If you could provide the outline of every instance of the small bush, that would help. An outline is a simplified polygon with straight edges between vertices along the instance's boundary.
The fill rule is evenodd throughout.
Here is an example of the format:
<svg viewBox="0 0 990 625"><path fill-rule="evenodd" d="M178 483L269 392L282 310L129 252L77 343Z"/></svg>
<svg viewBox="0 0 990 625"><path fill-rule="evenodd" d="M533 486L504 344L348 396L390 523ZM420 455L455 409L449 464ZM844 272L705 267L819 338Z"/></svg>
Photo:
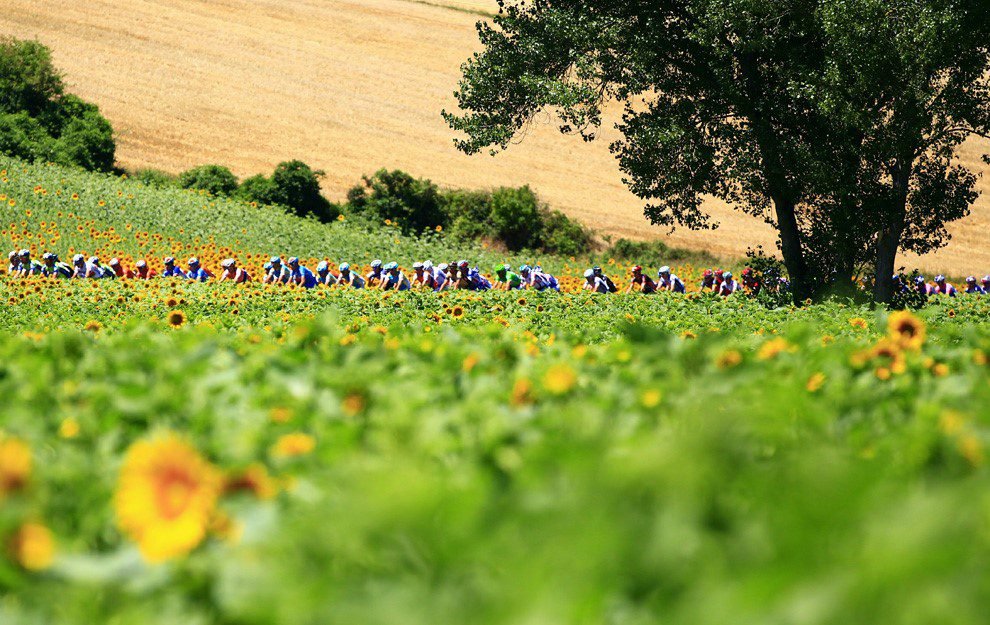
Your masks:
<svg viewBox="0 0 990 625"><path fill-rule="evenodd" d="M130 172L129 177L151 187L159 188L178 187L178 177L161 170L150 168L146 168Z"/></svg>
<svg viewBox="0 0 990 625"><path fill-rule="evenodd" d="M397 170L391 171L382 169L370 177L363 177L363 184L354 187L348 191L348 206L355 213L376 221L390 220L407 233L414 233L446 225L443 201L438 187L428 179L417 179L405 172Z"/></svg>
<svg viewBox="0 0 990 625"><path fill-rule="evenodd" d="M301 216L312 216L321 221L327 222L331 221L341 214L339 205L331 203L321 195L319 180L325 172L312 169L301 161L295 160L279 164L269 179L260 174L245 179L236 192L236 197L248 202L254 202L258 204L279 205L286 207L295 214Z"/></svg>
<svg viewBox="0 0 990 625"><path fill-rule="evenodd" d="M235 196L247 202L253 202L259 204L271 204L275 203L273 199L274 195L273 186L270 180L263 175L259 174L245 179L241 184Z"/></svg>
<svg viewBox="0 0 990 625"><path fill-rule="evenodd" d="M491 194L483 191L452 190L444 193L442 197L446 226L449 235L464 240L474 240L491 234L490 218L491 214Z"/></svg>
<svg viewBox="0 0 990 625"><path fill-rule="evenodd" d="M178 181L180 187L187 189L195 189L204 190L215 196L231 196L238 188L238 180L228 168L218 165L202 165L188 170L180 174Z"/></svg>
<svg viewBox="0 0 990 625"><path fill-rule="evenodd" d="M491 223L495 236L505 244L509 250L536 249L542 244L543 218L540 204L536 196L528 186L516 189L504 187L495 190L492 195Z"/></svg>
<svg viewBox="0 0 990 625"><path fill-rule="evenodd" d="M618 260L644 264L656 263L661 265L679 262L683 263L688 262L701 266L714 264L719 261L708 252L688 250L681 248L671 247L659 240L649 241L636 241L620 238L606 249L604 257Z"/></svg>
<svg viewBox="0 0 990 625"><path fill-rule="evenodd" d="M270 179L272 203L280 204L289 208L298 216L312 216L322 221L331 221L339 215L332 204L321 194L319 179L326 174L322 171L312 169L300 160L279 163Z"/></svg>
<svg viewBox="0 0 990 625"><path fill-rule="evenodd" d="M543 250L547 252L565 256L576 256L589 252L593 244L593 233L579 222L568 217L559 210L547 211L544 216L543 237Z"/></svg>

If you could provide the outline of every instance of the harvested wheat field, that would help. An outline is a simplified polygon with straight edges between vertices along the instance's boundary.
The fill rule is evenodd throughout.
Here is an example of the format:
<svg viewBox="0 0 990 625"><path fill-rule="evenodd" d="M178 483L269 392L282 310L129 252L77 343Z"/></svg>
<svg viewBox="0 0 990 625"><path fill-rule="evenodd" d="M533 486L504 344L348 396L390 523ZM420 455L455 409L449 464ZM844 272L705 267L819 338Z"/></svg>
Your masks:
<svg viewBox="0 0 990 625"><path fill-rule="evenodd" d="M126 168L154 167L176 172L204 162L226 164L241 176L270 171L277 162L295 157L326 171L325 193L337 199L363 175L381 167L400 168L449 186L482 187L531 184L548 203L606 234L637 238L663 237L671 243L735 257L754 244L773 245L769 227L713 202L709 208L723 226L715 233L667 232L647 225L641 203L626 190L607 146L615 131L605 131L595 144L559 135L549 120L536 123L524 140L503 155L466 157L452 148L452 134L438 114L451 105L460 65L478 46L473 23L495 7L494 0L161 0L6 0L0 19L0 32L24 38L34 37L51 47L72 91L98 104L119 133L118 159ZM968 221L955 227L951 247L921 262L924 267L958 274L990 272L990 249L983 235L990 220L990 198L983 196ZM987 145L972 143L963 153L964 161L976 164Z"/></svg>

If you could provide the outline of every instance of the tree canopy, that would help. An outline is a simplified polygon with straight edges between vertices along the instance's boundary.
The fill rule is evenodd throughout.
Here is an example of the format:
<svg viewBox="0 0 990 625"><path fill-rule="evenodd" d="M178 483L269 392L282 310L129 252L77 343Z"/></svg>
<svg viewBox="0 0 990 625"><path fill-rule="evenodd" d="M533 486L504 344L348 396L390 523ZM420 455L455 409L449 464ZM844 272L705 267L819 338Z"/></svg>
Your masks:
<svg viewBox="0 0 990 625"><path fill-rule="evenodd" d="M504 150L539 111L550 111L558 117L561 130L593 139L602 122L602 110L609 101L625 102L620 139L611 146L629 189L648 202L644 211L652 223L696 229L717 227L703 208L703 198L712 195L776 226L780 248L799 299L849 279L862 264L874 268L877 299L887 299L896 250L928 251L946 243L945 223L965 215L974 197L974 175L951 162L955 147L970 133L987 133L989 22L982 1L966 0L502 0L495 20L477 25L484 49L465 64L457 97L462 112L443 114L452 128L465 134L456 144L467 153Z"/></svg>
<svg viewBox="0 0 990 625"><path fill-rule="evenodd" d="M112 171L115 163L115 144L112 127L95 106L71 94L66 94L61 76L52 62L50 50L39 42L19 40L12 37L1 37L0 42L0 152L28 160L41 160L77 166L96 171Z"/></svg>

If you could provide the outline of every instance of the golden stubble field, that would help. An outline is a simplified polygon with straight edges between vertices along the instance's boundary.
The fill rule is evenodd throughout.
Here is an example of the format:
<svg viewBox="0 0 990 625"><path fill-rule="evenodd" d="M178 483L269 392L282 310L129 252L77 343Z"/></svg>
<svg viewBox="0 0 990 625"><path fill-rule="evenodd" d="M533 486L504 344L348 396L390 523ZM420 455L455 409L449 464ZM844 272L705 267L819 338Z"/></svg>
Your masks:
<svg viewBox="0 0 990 625"><path fill-rule="evenodd" d="M608 128L595 144L559 135L550 120L539 120L519 144L499 156L466 157L452 148L452 134L438 114L452 103L460 64L478 47L474 24L481 17L469 11L494 9L493 0L218 0L5 0L0 17L0 33L38 39L51 47L72 91L99 104L119 133L118 159L127 167L155 167L175 172L203 163L225 163L241 176L270 171L277 162L296 157L326 171L325 193L337 199L363 175L380 167L401 168L448 186L483 187L531 184L546 201L604 233L635 238L665 237L670 244L707 249L722 256L738 256L750 245L773 246L769 227L713 201L708 207L723 226L715 233L667 232L650 226L642 215L642 203L627 191L607 146L616 133ZM961 274L990 272L990 250L985 233L990 225L990 197L983 196L967 223L955 226L952 245L934 257L921 260L922 267ZM963 152L963 160L975 164L988 145L973 143Z"/></svg>

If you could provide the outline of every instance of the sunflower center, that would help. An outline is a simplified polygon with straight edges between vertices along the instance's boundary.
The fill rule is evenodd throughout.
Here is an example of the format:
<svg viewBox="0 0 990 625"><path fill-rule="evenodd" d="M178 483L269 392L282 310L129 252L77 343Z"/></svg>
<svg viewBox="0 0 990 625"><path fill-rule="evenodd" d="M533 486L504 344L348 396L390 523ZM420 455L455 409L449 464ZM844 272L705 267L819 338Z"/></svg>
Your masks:
<svg viewBox="0 0 990 625"><path fill-rule="evenodd" d="M179 516L186 510L193 495L195 484L189 475L173 471L165 474L161 480L157 492L157 502L159 511L164 518L171 520Z"/></svg>

